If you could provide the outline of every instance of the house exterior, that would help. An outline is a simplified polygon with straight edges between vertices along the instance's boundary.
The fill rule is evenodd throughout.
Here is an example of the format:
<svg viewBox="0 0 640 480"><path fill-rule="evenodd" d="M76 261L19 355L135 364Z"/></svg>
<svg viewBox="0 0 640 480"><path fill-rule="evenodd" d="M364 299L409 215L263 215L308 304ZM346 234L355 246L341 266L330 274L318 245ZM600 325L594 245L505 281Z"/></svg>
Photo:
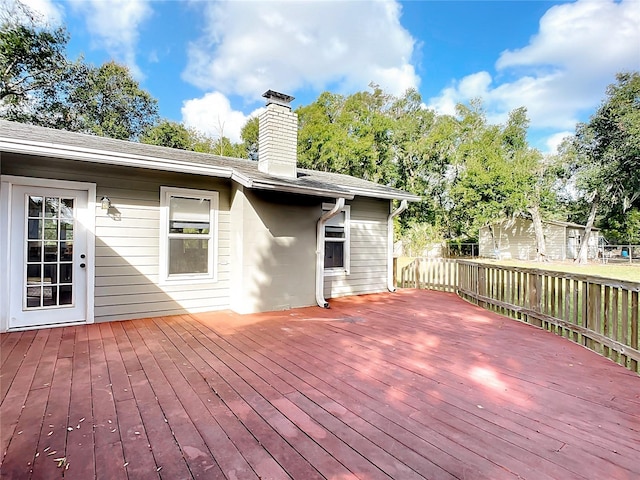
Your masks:
<svg viewBox="0 0 640 480"><path fill-rule="evenodd" d="M479 257L507 259L530 260L536 260L537 249L534 228L531 219L515 218L480 228L479 235ZM552 260L571 260L577 258L582 237L585 227L581 225L567 222L555 221L542 221L545 240L546 258ZM597 257L599 241L599 233L598 229L593 228L589 240L588 258L592 259Z"/></svg>
<svg viewBox="0 0 640 480"><path fill-rule="evenodd" d="M391 288L392 220L409 202L420 198L393 188L344 175L296 168L297 117L288 104L292 98L269 91L266 110L260 118L259 162L177 150L0 121L0 271L0 331L14 330L227 309L243 314L313 305L327 306L326 298L377 292ZM402 207L394 209L393 201L399 201Z"/></svg>

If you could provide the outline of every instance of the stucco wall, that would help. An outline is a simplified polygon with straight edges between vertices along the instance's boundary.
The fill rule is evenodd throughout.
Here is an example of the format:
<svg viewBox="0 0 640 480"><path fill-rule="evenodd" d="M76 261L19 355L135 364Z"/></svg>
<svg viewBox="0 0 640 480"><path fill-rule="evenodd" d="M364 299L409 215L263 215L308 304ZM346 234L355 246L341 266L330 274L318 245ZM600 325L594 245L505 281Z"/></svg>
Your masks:
<svg viewBox="0 0 640 480"><path fill-rule="evenodd" d="M264 192L249 191L237 186L233 192L232 204L231 227L233 238L233 260L234 270L231 309L241 313L286 309L315 304L315 269L316 223L321 214L321 199L302 196Z"/></svg>
<svg viewBox="0 0 640 480"><path fill-rule="evenodd" d="M5 153L2 157L2 174L97 183L95 274L95 322L229 308L230 250L229 240L230 220L230 181L190 175L176 174L139 169L92 165L82 162L10 155ZM219 192L218 237L218 277L216 282L170 285L159 284L160 186L167 186L215 191ZM108 213L100 208L99 201L104 196L109 196L113 206Z"/></svg>

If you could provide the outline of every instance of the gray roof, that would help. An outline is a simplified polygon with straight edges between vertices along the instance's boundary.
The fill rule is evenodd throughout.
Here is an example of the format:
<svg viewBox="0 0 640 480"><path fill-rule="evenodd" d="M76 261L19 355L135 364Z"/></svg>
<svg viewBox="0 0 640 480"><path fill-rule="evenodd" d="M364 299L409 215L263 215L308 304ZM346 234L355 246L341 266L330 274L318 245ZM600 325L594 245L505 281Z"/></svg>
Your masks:
<svg viewBox="0 0 640 480"><path fill-rule="evenodd" d="M0 151L69 159L112 165L120 165L197 174L231 179L248 188L287 192L336 198L343 197L350 199L357 196L414 201L420 201L420 197L401 190L346 175L298 168L298 178L287 178L267 174L258 170L258 164L254 161L156 146L77 133L0 120Z"/></svg>

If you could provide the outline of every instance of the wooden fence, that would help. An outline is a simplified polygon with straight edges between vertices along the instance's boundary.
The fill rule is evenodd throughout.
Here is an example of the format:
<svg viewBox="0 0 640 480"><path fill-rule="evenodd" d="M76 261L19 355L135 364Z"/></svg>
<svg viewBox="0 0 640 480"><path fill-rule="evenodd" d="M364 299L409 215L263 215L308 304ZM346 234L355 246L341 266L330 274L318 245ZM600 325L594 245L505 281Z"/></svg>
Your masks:
<svg viewBox="0 0 640 480"><path fill-rule="evenodd" d="M488 264L464 260L442 259L417 259L400 269L398 281L400 287L431 289L456 292L461 297L483 307L561 335L617 362L635 372L640 373L639 326L639 305L640 283L553 271Z"/></svg>
<svg viewBox="0 0 640 480"><path fill-rule="evenodd" d="M448 258L416 258L408 265L400 269L398 286L405 288L417 288L455 292L457 291L458 279L458 271L457 260Z"/></svg>

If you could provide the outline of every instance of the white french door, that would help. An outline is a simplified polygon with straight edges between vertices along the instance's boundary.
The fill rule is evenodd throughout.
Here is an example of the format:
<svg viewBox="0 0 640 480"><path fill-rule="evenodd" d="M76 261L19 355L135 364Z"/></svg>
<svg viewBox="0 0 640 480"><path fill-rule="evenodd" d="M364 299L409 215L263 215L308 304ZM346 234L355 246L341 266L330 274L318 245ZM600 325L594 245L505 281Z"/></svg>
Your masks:
<svg viewBox="0 0 640 480"><path fill-rule="evenodd" d="M82 322L86 322L88 317L88 264L89 260L87 220L88 214L88 191L81 189L54 188L14 185L12 189L10 219L10 266L9 329L23 328Z"/></svg>

